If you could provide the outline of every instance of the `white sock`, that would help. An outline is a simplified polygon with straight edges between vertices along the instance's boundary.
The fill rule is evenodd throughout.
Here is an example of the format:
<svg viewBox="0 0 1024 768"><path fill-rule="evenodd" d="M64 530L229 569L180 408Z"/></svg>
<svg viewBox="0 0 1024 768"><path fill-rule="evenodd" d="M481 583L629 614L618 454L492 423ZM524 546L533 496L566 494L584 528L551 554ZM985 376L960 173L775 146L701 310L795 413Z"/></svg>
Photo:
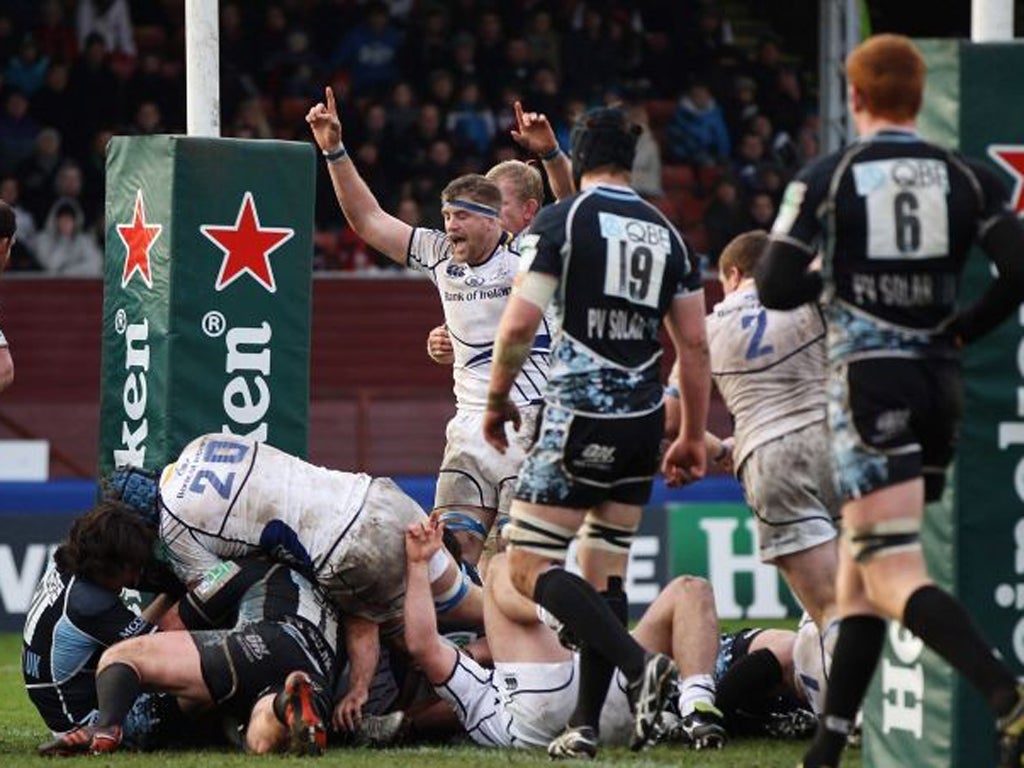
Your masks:
<svg viewBox="0 0 1024 768"><path fill-rule="evenodd" d="M715 702L716 684L712 675L708 674L691 675L678 683L679 691L679 709L681 717L685 717L692 712L698 702L703 702L713 706Z"/></svg>

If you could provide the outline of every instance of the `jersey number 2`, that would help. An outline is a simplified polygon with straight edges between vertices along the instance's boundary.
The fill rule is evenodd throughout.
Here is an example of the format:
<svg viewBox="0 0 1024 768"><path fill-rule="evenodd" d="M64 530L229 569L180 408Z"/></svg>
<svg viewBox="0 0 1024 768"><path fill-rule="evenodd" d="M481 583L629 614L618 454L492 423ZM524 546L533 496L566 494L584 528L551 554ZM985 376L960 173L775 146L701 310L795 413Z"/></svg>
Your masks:
<svg viewBox="0 0 1024 768"><path fill-rule="evenodd" d="M743 330L754 324L754 330L745 355L746 360L753 360L762 356L773 353L774 349L772 345L762 343L767 323L767 317L766 310L762 309L756 314L743 316L741 322Z"/></svg>
<svg viewBox="0 0 1024 768"><path fill-rule="evenodd" d="M219 496L225 499L229 498L236 473L234 472L228 473L226 477L222 480L216 473L210 470L199 470L189 487L190 492L202 493L206 490L207 484L215 490Z"/></svg>

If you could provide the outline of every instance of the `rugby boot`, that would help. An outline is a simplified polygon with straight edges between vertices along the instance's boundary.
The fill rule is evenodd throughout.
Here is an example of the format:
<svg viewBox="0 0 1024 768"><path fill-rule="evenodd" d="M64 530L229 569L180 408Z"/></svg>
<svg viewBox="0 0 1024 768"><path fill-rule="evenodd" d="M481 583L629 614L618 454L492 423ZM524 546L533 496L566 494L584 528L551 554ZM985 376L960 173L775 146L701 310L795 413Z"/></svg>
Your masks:
<svg viewBox="0 0 1024 768"><path fill-rule="evenodd" d="M702 701L695 702L693 711L682 718L678 726L684 735L684 739L696 750L707 749L719 749L724 746L727 734L724 725L724 717L721 711L712 704Z"/></svg>
<svg viewBox="0 0 1024 768"><path fill-rule="evenodd" d="M634 727L629 746L631 750L637 751L655 739L663 709L669 696L676 688L678 673L675 663L667 655L647 653L645 657L644 669L640 679L628 685L627 692L634 715Z"/></svg>
<svg viewBox="0 0 1024 768"><path fill-rule="evenodd" d="M96 729L92 726L80 726L68 732L55 737L37 748L37 753L41 756L69 756L79 754L85 754L89 752L93 735Z"/></svg>
<svg viewBox="0 0 1024 768"><path fill-rule="evenodd" d="M307 674L301 671L293 671L286 679L284 688L285 704L285 723L289 732L289 751L295 755L319 756L324 752L326 745L326 731L322 720L316 709L312 682Z"/></svg>
<svg viewBox="0 0 1024 768"><path fill-rule="evenodd" d="M393 744L401 738L403 725L405 724L405 715L403 711L396 711L383 715L364 715L357 733L357 742L363 745L375 747L382 747Z"/></svg>
<svg viewBox="0 0 1024 768"><path fill-rule="evenodd" d="M123 738L123 730L121 726L115 725L103 727L95 727L90 744L90 752L94 754L107 754L115 752L119 749Z"/></svg>
<svg viewBox="0 0 1024 768"><path fill-rule="evenodd" d="M567 759L593 759L597 754L598 737L596 731L591 726L567 726L565 730L548 745L548 755L552 760Z"/></svg>
<svg viewBox="0 0 1024 768"><path fill-rule="evenodd" d="M1024 764L1024 686L1017 686L1018 699L1014 706L1005 716L997 720L997 728L999 740L999 759L997 764L998 768L1022 768Z"/></svg>

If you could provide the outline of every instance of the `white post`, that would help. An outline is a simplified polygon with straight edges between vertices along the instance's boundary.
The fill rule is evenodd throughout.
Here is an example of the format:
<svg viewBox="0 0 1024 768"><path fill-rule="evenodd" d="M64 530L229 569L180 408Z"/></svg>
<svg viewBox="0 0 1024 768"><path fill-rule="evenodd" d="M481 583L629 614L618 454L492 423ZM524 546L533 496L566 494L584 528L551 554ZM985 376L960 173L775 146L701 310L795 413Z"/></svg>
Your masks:
<svg viewBox="0 0 1024 768"><path fill-rule="evenodd" d="M1014 10L1014 0L973 0L971 8L971 41L980 43L991 42L1004 42L1013 40Z"/></svg>
<svg viewBox="0 0 1024 768"><path fill-rule="evenodd" d="M218 0L186 0L185 7L186 43L186 114L187 134L191 136L220 137Z"/></svg>

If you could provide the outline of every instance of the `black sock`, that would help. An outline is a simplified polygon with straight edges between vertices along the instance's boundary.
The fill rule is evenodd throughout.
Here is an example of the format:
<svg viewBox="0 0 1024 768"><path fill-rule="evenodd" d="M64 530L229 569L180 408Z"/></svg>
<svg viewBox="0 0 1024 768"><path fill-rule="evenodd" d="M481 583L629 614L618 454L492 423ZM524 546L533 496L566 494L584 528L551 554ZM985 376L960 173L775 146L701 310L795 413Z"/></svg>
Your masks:
<svg viewBox="0 0 1024 768"><path fill-rule="evenodd" d="M970 616L959 601L935 585L926 585L915 591L908 600L904 609L903 624L965 677L982 693L997 716L1005 715L1017 701L1016 680L1013 674L994 654L991 647L984 640Z"/></svg>
<svg viewBox="0 0 1024 768"><path fill-rule="evenodd" d="M814 739L804 758L804 768L818 768L822 766L836 766L879 659L884 645L886 622L877 616L855 615L842 619L833 656L824 712Z"/></svg>
<svg viewBox="0 0 1024 768"><path fill-rule="evenodd" d="M590 645L584 645L580 651L580 681L576 707L568 722L570 726L588 725L598 730L601 710L615 670L615 664L609 661ZM628 625L628 599L622 588L622 580L618 577L611 577L608 581L608 589L600 595L624 628Z"/></svg>
<svg viewBox="0 0 1024 768"><path fill-rule="evenodd" d="M141 681L134 667L124 663L116 662L107 666L96 675L95 681L99 713L96 723L100 728L114 725L123 725L129 712L141 690Z"/></svg>
<svg viewBox="0 0 1024 768"><path fill-rule="evenodd" d="M272 702L272 709L276 718L281 723L287 725L286 714L287 697L285 695L283 684L280 689L276 693Z"/></svg>
<svg viewBox="0 0 1024 768"><path fill-rule="evenodd" d="M729 668L717 683L715 703L729 721L740 710L753 715L762 713L778 688L783 682L783 670L778 660L770 649L765 648L745 655Z"/></svg>
<svg viewBox="0 0 1024 768"><path fill-rule="evenodd" d="M533 600L545 608L568 628L584 647L591 648L620 668L631 681L639 678L644 668L644 650L631 636L599 593L582 578L561 568L553 568L537 577Z"/></svg>

